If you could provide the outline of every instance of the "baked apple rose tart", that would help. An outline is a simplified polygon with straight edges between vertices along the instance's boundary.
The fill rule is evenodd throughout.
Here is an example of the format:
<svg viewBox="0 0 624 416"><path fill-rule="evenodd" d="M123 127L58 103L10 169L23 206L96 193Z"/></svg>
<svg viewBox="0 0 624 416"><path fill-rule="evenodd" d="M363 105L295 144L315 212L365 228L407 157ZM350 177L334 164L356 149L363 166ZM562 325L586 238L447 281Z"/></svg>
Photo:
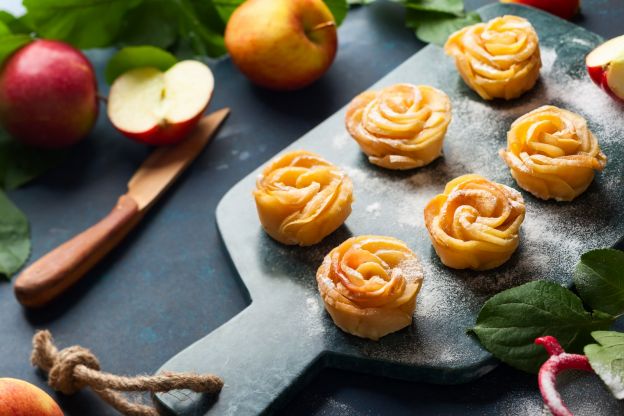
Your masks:
<svg viewBox="0 0 624 416"><path fill-rule="evenodd" d="M501 156L509 167L512 175L520 187L542 199L554 199L560 201L571 201L586 190L594 178L594 171L602 171L606 165L607 157L602 153L596 138L588 128L586 121L583 117L575 113L552 106L542 106L522 116L513 123L507 135L507 149L499 151Z"/></svg>
<svg viewBox="0 0 624 416"><path fill-rule="evenodd" d="M444 48L446 53L454 58L458 70L465 83L484 99L489 100L496 98L512 99L518 97L533 87L539 77L541 62L538 37L533 27L526 19L511 15L507 15L490 20L485 23L480 23L463 28L451 35L448 39Z"/></svg>
<svg viewBox="0 0 624 416"><path fill-rule="evenodd" d="M366 235L350 238L332 250L325 258L317 273L318 287L326 309L336 325L344 331L360 337L376 340L411 324L417 294L421 287L423 276L422 268L415 254L400 240L390 237Z"/></svg>
<svg viewBox="0 0 624 416"><path fill-rule="evenodd" d="M430 86L406 84L397 84L378 91L366 91L354 98L349 105L346 114L346 126L349 133L359 144L363 152L367 154L371 163L385 168L401 170L420 167L428 164L440 156L444 137L451 119L451 105L448 96L443 92Z"/></svg>
<svg viewBox="0 0 624 416"><path fill-rule="evenodd" d="M451 268L460 269L488 270L499 266L506 262L519 245L519 230L525 216L525 207L523 199L519 192L507 186L492 182L478 175L468 174L454 179L447 184L443 193L436 196L426 205L424 213L425 223L431 238L433 246L443 264Z"/></svg>
<svg viewBox="0 0 624 416"><path fill-rule="evenodd" d="M280 156L270 162L258 179L256 187L253 193L262 226L271 237L284 244L305 246L316 244L343 224L351 212L351 205L353 200L351 179L339 168L314 153L303 151L293 151Z"/></svg>

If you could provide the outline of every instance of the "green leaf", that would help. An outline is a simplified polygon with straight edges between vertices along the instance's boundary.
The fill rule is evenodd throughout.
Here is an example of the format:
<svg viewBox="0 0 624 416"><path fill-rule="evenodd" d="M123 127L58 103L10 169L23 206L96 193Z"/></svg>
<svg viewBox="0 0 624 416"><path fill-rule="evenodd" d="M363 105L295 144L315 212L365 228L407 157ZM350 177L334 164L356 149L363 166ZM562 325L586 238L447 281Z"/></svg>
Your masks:
<svg viewBox="0 0 624 416"><path fill-rule="evenodd" d="M240 6L246 0L213 0L212 2L223 22L227 23L231 15L238 6Z"/></svg>
<svg viewBox="0 0 624 416"><path fill-rule="evenodd" d="M4 22L0 21L0 39L5 36L10 34L11 33L8 27Z"/></svg>
<svg viewBox="0 0 624 416"><path fill-rule="evenodd" d="M18 271L28 258L31 247L29 235L29 226L28 221L24 214L11 202L3 192L0 192L0 273L8 278Z"/></svg>
<svg viewBox="0 0 624 416"><path fill-rule="evenodd" d="M43 37L53 39L62 40L70 43L79 48L93 48L110 46L119 34L125 14L131 9L140 4L143 0L23 0L23 4L28 12L29 20L33 25L36 32Z"/></svg>
<svg viewBox="0 0 624 416"><path fill-rule="evenodd" d="M169 48L176 42L178 35L178 24L177 19L171 17L176 15L177 11L168 0L163 1L155 1L145 2L128 12L125 16L119 36L117 38L117 42L122 46L130 46L149 45L165 49Z"/></svg>
<svg viewBox="0 0 624 416"><path fill-rule="evenodd" d="M335 21L338 26L342 23L346 16L348 12L349 6L347 0L323 0L328 7L334 17Z"/></svg>
<svg viewBox="0 0 624 416"><path fill-rule="evenodd" d="M123 46L151 45L172 51L178 56L191 57L198 55L221 56L226 52L223 37L225 24L212 1L200 0L148 0L126 14L117 42Z"/></svg>
<svg viewBox="0 0 624 416"><path fill-rule="evenodd" d="M30 148L10 138L8 134L0 129L0 187L3 189L14 189L24 185L62 162L67 154L67 150L45 150Z"/></svg>
<svg viewBox="0 0 624 416"><path fill-rule="evenodd" d="M445 13L458 15L462 15L464 10L464 0L405 0L405 8L421 11L427 11Z"/></svg>
<svg viewBox="0 0 624 416"><path fill-rule="evenodd" d="M615 318L607 314L596 311L590 313L584 310L581 300L569 290L555 283L543 281L534 281L502 292L489 299L482 308L478 316L476 324L472 329L484 347L498 358L512 366L527 372L536 372L547 357L545 350L533 343L536 338L547 335L555 336L567 351L578 352L591 340L590 331L608 329Z"/></svg>
<svg viewBox="0 0 624 416"><path fill-rule="evenodd" d="M187 44L196 54L217 57L226 53L223 35L225 26L212 2L197 0L173 0L172 3L177 9L179 33L181 37L180 41L183 50Z"/></svg>
<svg viewBox="0 0 624 416"><path fill-rule="evenodd" d="M105 70L105 76L106 80L110 85L120 75L134 68L147 67L154 67L162 71L166 71L178 61L173 55L168 52L153 46L134 46L132 47L126 47L117 52L109 61Z"/></svg>
<svg viewBox="0 0 624 416"><path fill-rule="evenodd" d="M597 331L591 333L592 337L600 344L591 344L586 346L584 350L585 354L588 358L592 368L608 387L616 398L620 400L624 399L624 333L609 331Z"/></svg>
<svg viewBox="0 0 624 416"><path fill-rule="evenodd" d="M583 254L576 268L574 275L574 279L575 285L583 301L591 307L615 315L624 313L624 252L616 249L598 249Z"/></svg>
<svg viewBox="0 0 624 416"><path fill-rule="evenodd" d="M8 35L0 37L0 64L18 49L22 47L33 40L29 35L16 34L18 35Z"/></svg>
<svg viewBox="0 0 624 416"><path fill-rule="evenodd" d="M32 32L32 28L28 24L28 16L26 15L20 17L16 17L10 13L4 11L0 11L0 22L4 23L13 34L28 34Z"/></svg>
<svg viewBox="0 0 624 416"><path fill-rule="evenodd" d="M8 12L3 10L0 10L0 22L4 23L5 25L8 24L16 19L15 16Z"/></svg>
<svg viewBox="0 0 624 416"><path fill-rule="evenodd" d="M477 23L481 21L480 16L476 13L470 13L464 16L457 16L452 14L413 10L407 9L406 22L407 26L413 29L416 35L420 40L442 46L451 34L463 27Z"/></svg>

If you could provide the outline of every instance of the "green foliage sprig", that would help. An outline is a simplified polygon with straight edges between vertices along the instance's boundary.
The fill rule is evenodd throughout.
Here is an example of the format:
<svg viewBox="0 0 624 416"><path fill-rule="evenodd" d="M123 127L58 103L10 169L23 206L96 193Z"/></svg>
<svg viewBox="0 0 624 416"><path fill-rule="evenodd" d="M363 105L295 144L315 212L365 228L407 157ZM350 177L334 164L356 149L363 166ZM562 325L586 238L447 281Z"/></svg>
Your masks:
<svg viewBox="0 0 624 416"><path fill-rule="evenodd" d="M466 26L481 22L480 14L473 12L467 13L464 9L464 0L392 0L404 5L406 9L406 14L405 23L407 27L413 30L417 38L426 43L432 43L440 46L444 45L450 34ZM370 4L376 0L349 0L349 3L355 5L361 5Z"/></svg>
<svg viewBox="0 0 624 416"><path fill-rule="evenodd" d="M471 329L485 348L502 361L523 371L536 372L547 357L544 350L533 343L536 338L547 335L556 337L565 350L571 352L585 352L593 368L618 398L624 398L624 334L605 331L620 317L624 315L624 252L613 249L599 249L583 254L574 273L574 283L580 297L568 289L552 282L535 281L503 291L486 301L477 318L476 325ZM586 310L584 304L588 305L593 311ZM591 344L595 340L600 344Z"/></svg>
<svg viewBox="0 0 624 416"><path fill-rule="evenodd" d="M479 14L475 12L467 13L464 10L464 0L403 0L407 10L406 15L406 25L413 30L416 36L422 41L435 44L441 46L448 40L449 35L463 27L477 23L481 21Z"/></svg>

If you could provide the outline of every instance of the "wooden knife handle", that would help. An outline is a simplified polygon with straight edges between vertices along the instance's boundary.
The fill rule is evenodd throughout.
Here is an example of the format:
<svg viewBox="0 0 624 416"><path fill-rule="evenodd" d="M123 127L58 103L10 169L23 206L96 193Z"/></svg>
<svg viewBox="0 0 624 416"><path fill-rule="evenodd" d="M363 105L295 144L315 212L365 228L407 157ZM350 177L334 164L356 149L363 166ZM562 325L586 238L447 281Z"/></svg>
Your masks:
<svg viewBox="0 0 624 416"><path fill-rule="evenodd" d="M48 303L74 284L121 241L124 236L138 223L142 215L135 200L131 196L124 195L119 199L117 204L111 212L98 223L46 254L23 271L17 278L14 286L15 294L20 303L27 307L41 307Z"/></svg>

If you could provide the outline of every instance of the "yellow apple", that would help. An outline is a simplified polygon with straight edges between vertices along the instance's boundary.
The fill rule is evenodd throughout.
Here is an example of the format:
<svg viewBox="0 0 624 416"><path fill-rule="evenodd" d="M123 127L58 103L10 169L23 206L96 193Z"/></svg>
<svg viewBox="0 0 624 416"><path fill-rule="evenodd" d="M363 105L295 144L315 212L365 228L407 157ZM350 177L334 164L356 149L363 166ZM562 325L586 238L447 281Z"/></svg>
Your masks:
<svg viewBox="0 0 624 416"><path fill-rule="evenodd" d="M21 416L63 416L63 412L53 399L45 392L39 388L27 382L21 380L10 378L0 378L0 415Z"/></svg>
<svg viewBox="0 0 624 416"><path fill-rule="evenodd" d="M335 56L337 47L337 36L335 19L323 0L247 0L234 11L227 25L225 33L225 45L234 63L252 82L268 88L280 90L294 90L310 84L323 75L331 64Z"/></svg>

